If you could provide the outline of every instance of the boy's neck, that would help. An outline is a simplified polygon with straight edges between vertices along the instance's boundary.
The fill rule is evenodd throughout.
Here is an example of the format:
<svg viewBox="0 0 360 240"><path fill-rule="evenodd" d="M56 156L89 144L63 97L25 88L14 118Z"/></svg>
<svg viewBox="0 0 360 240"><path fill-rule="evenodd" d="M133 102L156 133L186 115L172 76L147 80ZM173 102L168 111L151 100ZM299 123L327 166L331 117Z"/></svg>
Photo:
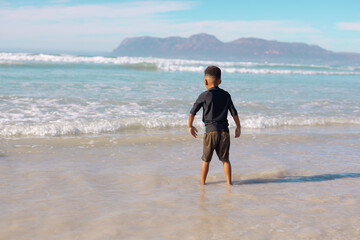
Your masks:
<svg viewBox="0 0 360 240"><path fill-rule="evenodd" d="M218 87L218 85L206 85L207 90L208 90L214 87Z"/></svg>

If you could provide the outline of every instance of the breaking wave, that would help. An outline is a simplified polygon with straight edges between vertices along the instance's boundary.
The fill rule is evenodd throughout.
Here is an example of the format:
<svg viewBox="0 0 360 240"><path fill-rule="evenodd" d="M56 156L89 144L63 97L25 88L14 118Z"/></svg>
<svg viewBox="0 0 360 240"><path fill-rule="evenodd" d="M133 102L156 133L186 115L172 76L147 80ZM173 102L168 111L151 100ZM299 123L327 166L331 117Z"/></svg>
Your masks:
<svg viewBox="0 0 360 240"><path fill-rule="evenodd" d="M159 119L141 117L137 118L130 118L106 120L102 119L98 120L87 120L63 121L40 123L28 123L6 124L6 122L0 123L0 137L33 136L58 136L87 135L113 133L117 133L126 130L135 130L142 131L148 129L160 129L164 128L169 129L183 129L186 133L187 124L186 117L185 115L181 118L172 117ZM360 126L360 118L334 117L320 117L306 118L272 117L245 117L241 120L242 124L242 127L246 129L255 129L300 126L342 125L356 125ZM196 120L195 125L198 129L203 129L203 125L200 120ZM231 122L229 127L234 127L233 123Z"/></svg>
<svg viewBox="0 0 360 240"><path fill-rule="evenodd" d="M41 66L41 64L94 64L120 66L124 68L139 70L150 71L198 72L203 72L208 65L216 65L222 68L223 72L229 73L250 74L282 74L311 75L360 75L360 69L357 67L351 67L311 65L289 64L262 63L246 62L205 61L180 59L168 59L145 57L117 57L95 56L56 55L44 54L14 53L0 53L0 65L24 65L28 64Z"/></svg>

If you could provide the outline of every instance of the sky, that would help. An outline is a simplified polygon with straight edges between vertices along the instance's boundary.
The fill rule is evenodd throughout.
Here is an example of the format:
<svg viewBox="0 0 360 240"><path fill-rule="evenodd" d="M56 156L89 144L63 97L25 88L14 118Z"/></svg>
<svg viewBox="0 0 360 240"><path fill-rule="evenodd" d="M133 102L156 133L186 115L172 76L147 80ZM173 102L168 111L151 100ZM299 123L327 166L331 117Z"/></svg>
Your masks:
<svg viewBox="0 0 360 240"><path fill-rule="evenodd" d="M301 42L318 45L326 49L339 52L360 52L360 0L352 0L259 0L215 1L211 0L171 1L141 1L83 0L0 0L0 51L55 52L61 53L90 52L110 52L118 46L122 40L128 37L147 36L161 37L176 36L187 37L199 33L206 33L214 35L221 41L227 42L243 37L252 37L285 42Z"/></svg>

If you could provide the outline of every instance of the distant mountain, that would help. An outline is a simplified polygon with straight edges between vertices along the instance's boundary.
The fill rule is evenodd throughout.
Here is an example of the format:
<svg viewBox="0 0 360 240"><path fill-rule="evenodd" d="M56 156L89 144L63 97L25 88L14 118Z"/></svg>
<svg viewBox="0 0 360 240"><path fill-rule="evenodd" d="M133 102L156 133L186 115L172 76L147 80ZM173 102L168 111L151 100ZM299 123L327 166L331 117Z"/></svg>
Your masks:
<svg viewBox="0 0 360 240"><path fill-rule="evenodd" d="M347 53L335 52L324 49L316 45L310 45L303 43L294 43L273 41L255 38L242 38L229 42L222 42L212 35L202 33L193 35L188 38L176 37L161 38L153 37L136 37L124 39L118 47L112 53L119 56L149 57L172 58L183 58L190 59L213 60L244 61L261 61L278 62L295 63L349 65L360 65L360 53Z"/></svg>

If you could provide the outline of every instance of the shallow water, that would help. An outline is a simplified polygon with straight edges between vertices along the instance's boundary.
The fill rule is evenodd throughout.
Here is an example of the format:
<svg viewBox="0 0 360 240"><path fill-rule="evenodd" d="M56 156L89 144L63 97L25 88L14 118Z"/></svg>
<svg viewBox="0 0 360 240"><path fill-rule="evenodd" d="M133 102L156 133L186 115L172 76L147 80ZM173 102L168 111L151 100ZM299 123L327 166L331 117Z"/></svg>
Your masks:
<svg viewBox="0 0 360 240"><path fill-rule="evenodd" d="M260 63L212 62L171 59L98 57L59 55L0 53L0 239L227 239L358 239L360 235L360 193L358 189L360 181L360 97L360 67L299 65ZM230 118L232 140L230 154L233 171L233 186L226 184L221 162L214 156L205 187L199 184L203 129L200 116L196 116L195 126L201 131L198 139L193 139L187 131L187 115L197 96L205 89L202 82L204 66L218 64L223 70L223 88L230 92L241 119L243 134L239 139L234 139L234 124Z"/></svg>
<svg viewBox="0 0 360 240"><path fill-rule="evenodd" d="M215 157L211 164L206 186L199 185L199 174L201 162L201 137L195 140L188 136L164 131L143 141L127 142L117 136L10 139L1 141L0 195L2 214L0 222L0 237L6 239L135 239L331 239L356 239L360 234L360 193L358 189L360 178L359 154L360 150L359 128L323 130L318 134L315 129L283 129L243 133L240 139L232 139L230 157L233 169L233 187L226 184L221 162ZM286 131L296 133L289 136Z"/></svg>

